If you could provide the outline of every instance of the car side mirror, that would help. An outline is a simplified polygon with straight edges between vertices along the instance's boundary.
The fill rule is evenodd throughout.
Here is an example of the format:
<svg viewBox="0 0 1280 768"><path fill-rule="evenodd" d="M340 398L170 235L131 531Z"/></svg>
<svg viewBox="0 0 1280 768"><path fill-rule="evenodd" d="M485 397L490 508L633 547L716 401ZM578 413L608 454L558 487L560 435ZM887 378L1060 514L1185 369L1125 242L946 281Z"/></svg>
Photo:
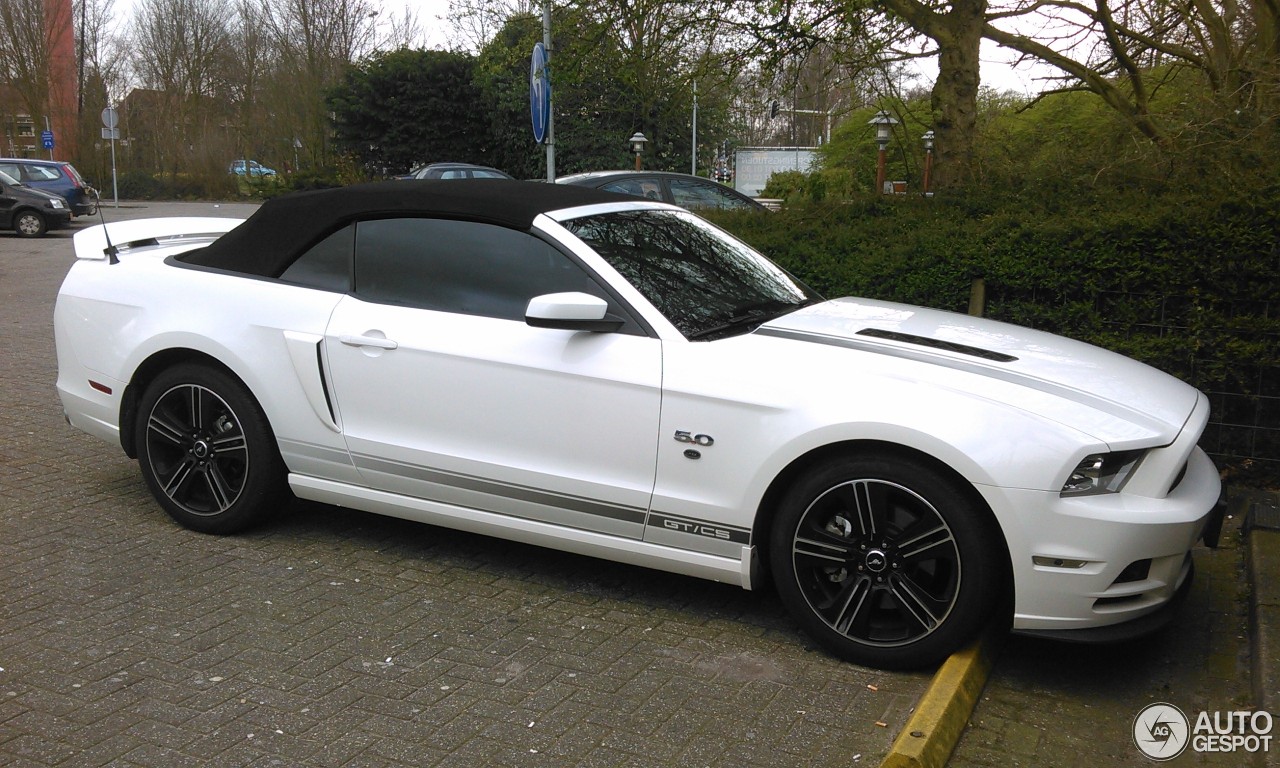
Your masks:
<svg viewBox="0 0 1280 768"><path fill-rule="evenodd" d="M602 299L582 292L567 292L537 296L530 300L525 313L526 323L532 327L579 331L602 332L614 332L621 328L624 320L607 314L608 304Z"/></svg>

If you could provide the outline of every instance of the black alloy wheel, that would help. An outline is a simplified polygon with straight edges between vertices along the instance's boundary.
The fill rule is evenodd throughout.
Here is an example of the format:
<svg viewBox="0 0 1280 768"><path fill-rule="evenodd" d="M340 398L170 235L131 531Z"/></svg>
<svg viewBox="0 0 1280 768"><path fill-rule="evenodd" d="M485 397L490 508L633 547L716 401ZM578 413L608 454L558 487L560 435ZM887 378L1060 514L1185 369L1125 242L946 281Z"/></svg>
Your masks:
<svg viewBox="0 0 1280 768"><path fill-rule="evenodd" d="M970 639L989 617L996 600L1001 571L995 559L994 524L950 479L916 461L861 457L844 457L821 464L799 481L786 496L776 516L770 550L776 585L787 607L807 631L828 648L853 662L883 668L917 667L936 662Z"/></svg>
<svg viewBox="0 0 1280 768"><path fill-rule="evenodd" d="M195 365L180 365L158 376L145 391L135 426L142 472L154 496L174 519L192 529L213 533L230 533L244 528L288 499L284 467L268 425L257 404L241 383L219 370Z"/></svg>

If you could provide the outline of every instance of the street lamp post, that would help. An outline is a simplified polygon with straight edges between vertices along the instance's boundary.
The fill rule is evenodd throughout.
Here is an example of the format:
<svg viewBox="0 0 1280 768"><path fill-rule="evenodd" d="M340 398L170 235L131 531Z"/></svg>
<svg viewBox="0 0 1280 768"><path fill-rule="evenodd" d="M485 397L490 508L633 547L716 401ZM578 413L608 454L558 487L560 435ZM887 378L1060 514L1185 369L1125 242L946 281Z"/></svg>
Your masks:
<svg viewBox="0 0 1280 768"><path fill-rule="evenodd" d="M641 132L637 132L629 139L630 149L635 155L635 165L636 171L641 171L641 156L648 141L646 137Z"/></svg>
<svg viewBox="0 0 1280 768"><path fill-rule="evenodd" d="M926 152L924 167L923 184L923 194L926 196L930 195L930 191L931 173L933 161L933 152L935 135L933 130L929 130L922 137Z"/></svg>
<svg viewBox="0 0 1280 768"><path fill-rule="evenodd" d="M886 176L886 150L890 139L892 126L898 124L898 120L889 115L887 111L881 110L867 123L876 127L876 139L878 146L876 189L878 194L884 194Z"/></svg>

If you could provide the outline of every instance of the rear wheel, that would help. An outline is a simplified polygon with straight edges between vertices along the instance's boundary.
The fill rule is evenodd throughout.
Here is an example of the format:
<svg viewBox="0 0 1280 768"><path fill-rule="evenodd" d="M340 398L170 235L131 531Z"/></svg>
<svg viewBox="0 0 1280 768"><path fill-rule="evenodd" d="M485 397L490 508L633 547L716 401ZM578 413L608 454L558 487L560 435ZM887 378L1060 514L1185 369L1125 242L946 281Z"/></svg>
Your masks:
<svg viewBox="0 0 1280 768"><path fill-rule="evenodd" d="M995 523L955 482L922 463L911 459L854 455L825 461L808 472L785 494L775 518L770 545L770 559L778 592L792 614L808 633L833 652L855 663L882 668L908 668L935 663L963 645L990 619L1001 593L1002 554Z"/></svg>
<svg viewBox="0 0 1280 768"><path fill-rule="evenodd" d="M14 221L14 230L20 237L38 237L44 235L48 229L46 220L39 212L32 210L23 210L16 215Z"/></svg>
<svg viewBox="0 0 1280 768"><path fill-rule="evenodd" d="M144 390L134 428L140 465L149 488L164 509L183 526L207 533L230 533L241 530L287 502L289 497L285 470L267 420L248 390L237 380L218 369L186 363L163 372Z"/></svg>

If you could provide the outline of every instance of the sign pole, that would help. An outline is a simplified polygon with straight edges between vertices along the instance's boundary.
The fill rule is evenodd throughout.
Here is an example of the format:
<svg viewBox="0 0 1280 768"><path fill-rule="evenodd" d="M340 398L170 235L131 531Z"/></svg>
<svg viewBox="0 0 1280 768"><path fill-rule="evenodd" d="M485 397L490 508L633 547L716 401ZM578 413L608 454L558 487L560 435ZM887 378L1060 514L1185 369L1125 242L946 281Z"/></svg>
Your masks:
<svg viewBox="0 0 1280 768"><path fill-rule="evenodd" d="M113 198L115 208L119 208L118 197L118 187L115 144L118 133L119 118L117 109L113 106L108 106L101 112L101 119L104 127L102 136L110 140L112 164Z"/></svg>
<svg viewBox="0 0 1280 768"><path fill-rule="evenodd" d="M546 158L547 170L547 183L554 183L556 177L555 166L554 108L548 108L547 114ZM552 57L551 18L551 0L543 0L543 41L546 52L548 72L547 76L548 100L551 100L550 62Z"/></svg>
<svg viewBox="0 0 1280 768"><path fill-rule="evenodd" d="M693 102L692 127L691 175L697 175L697 161L698 139L697 135L698 119L698 101L697 82L695 78L693 82Z"/></svg>
<svg viewBox="0 0 1280 768"><path fill-rule="evenodd" d="M113 193L113 207L119 209L118 194L118 188L115 143L115 134L113 130L111 141L110 139L112 167Z"/></svg>

